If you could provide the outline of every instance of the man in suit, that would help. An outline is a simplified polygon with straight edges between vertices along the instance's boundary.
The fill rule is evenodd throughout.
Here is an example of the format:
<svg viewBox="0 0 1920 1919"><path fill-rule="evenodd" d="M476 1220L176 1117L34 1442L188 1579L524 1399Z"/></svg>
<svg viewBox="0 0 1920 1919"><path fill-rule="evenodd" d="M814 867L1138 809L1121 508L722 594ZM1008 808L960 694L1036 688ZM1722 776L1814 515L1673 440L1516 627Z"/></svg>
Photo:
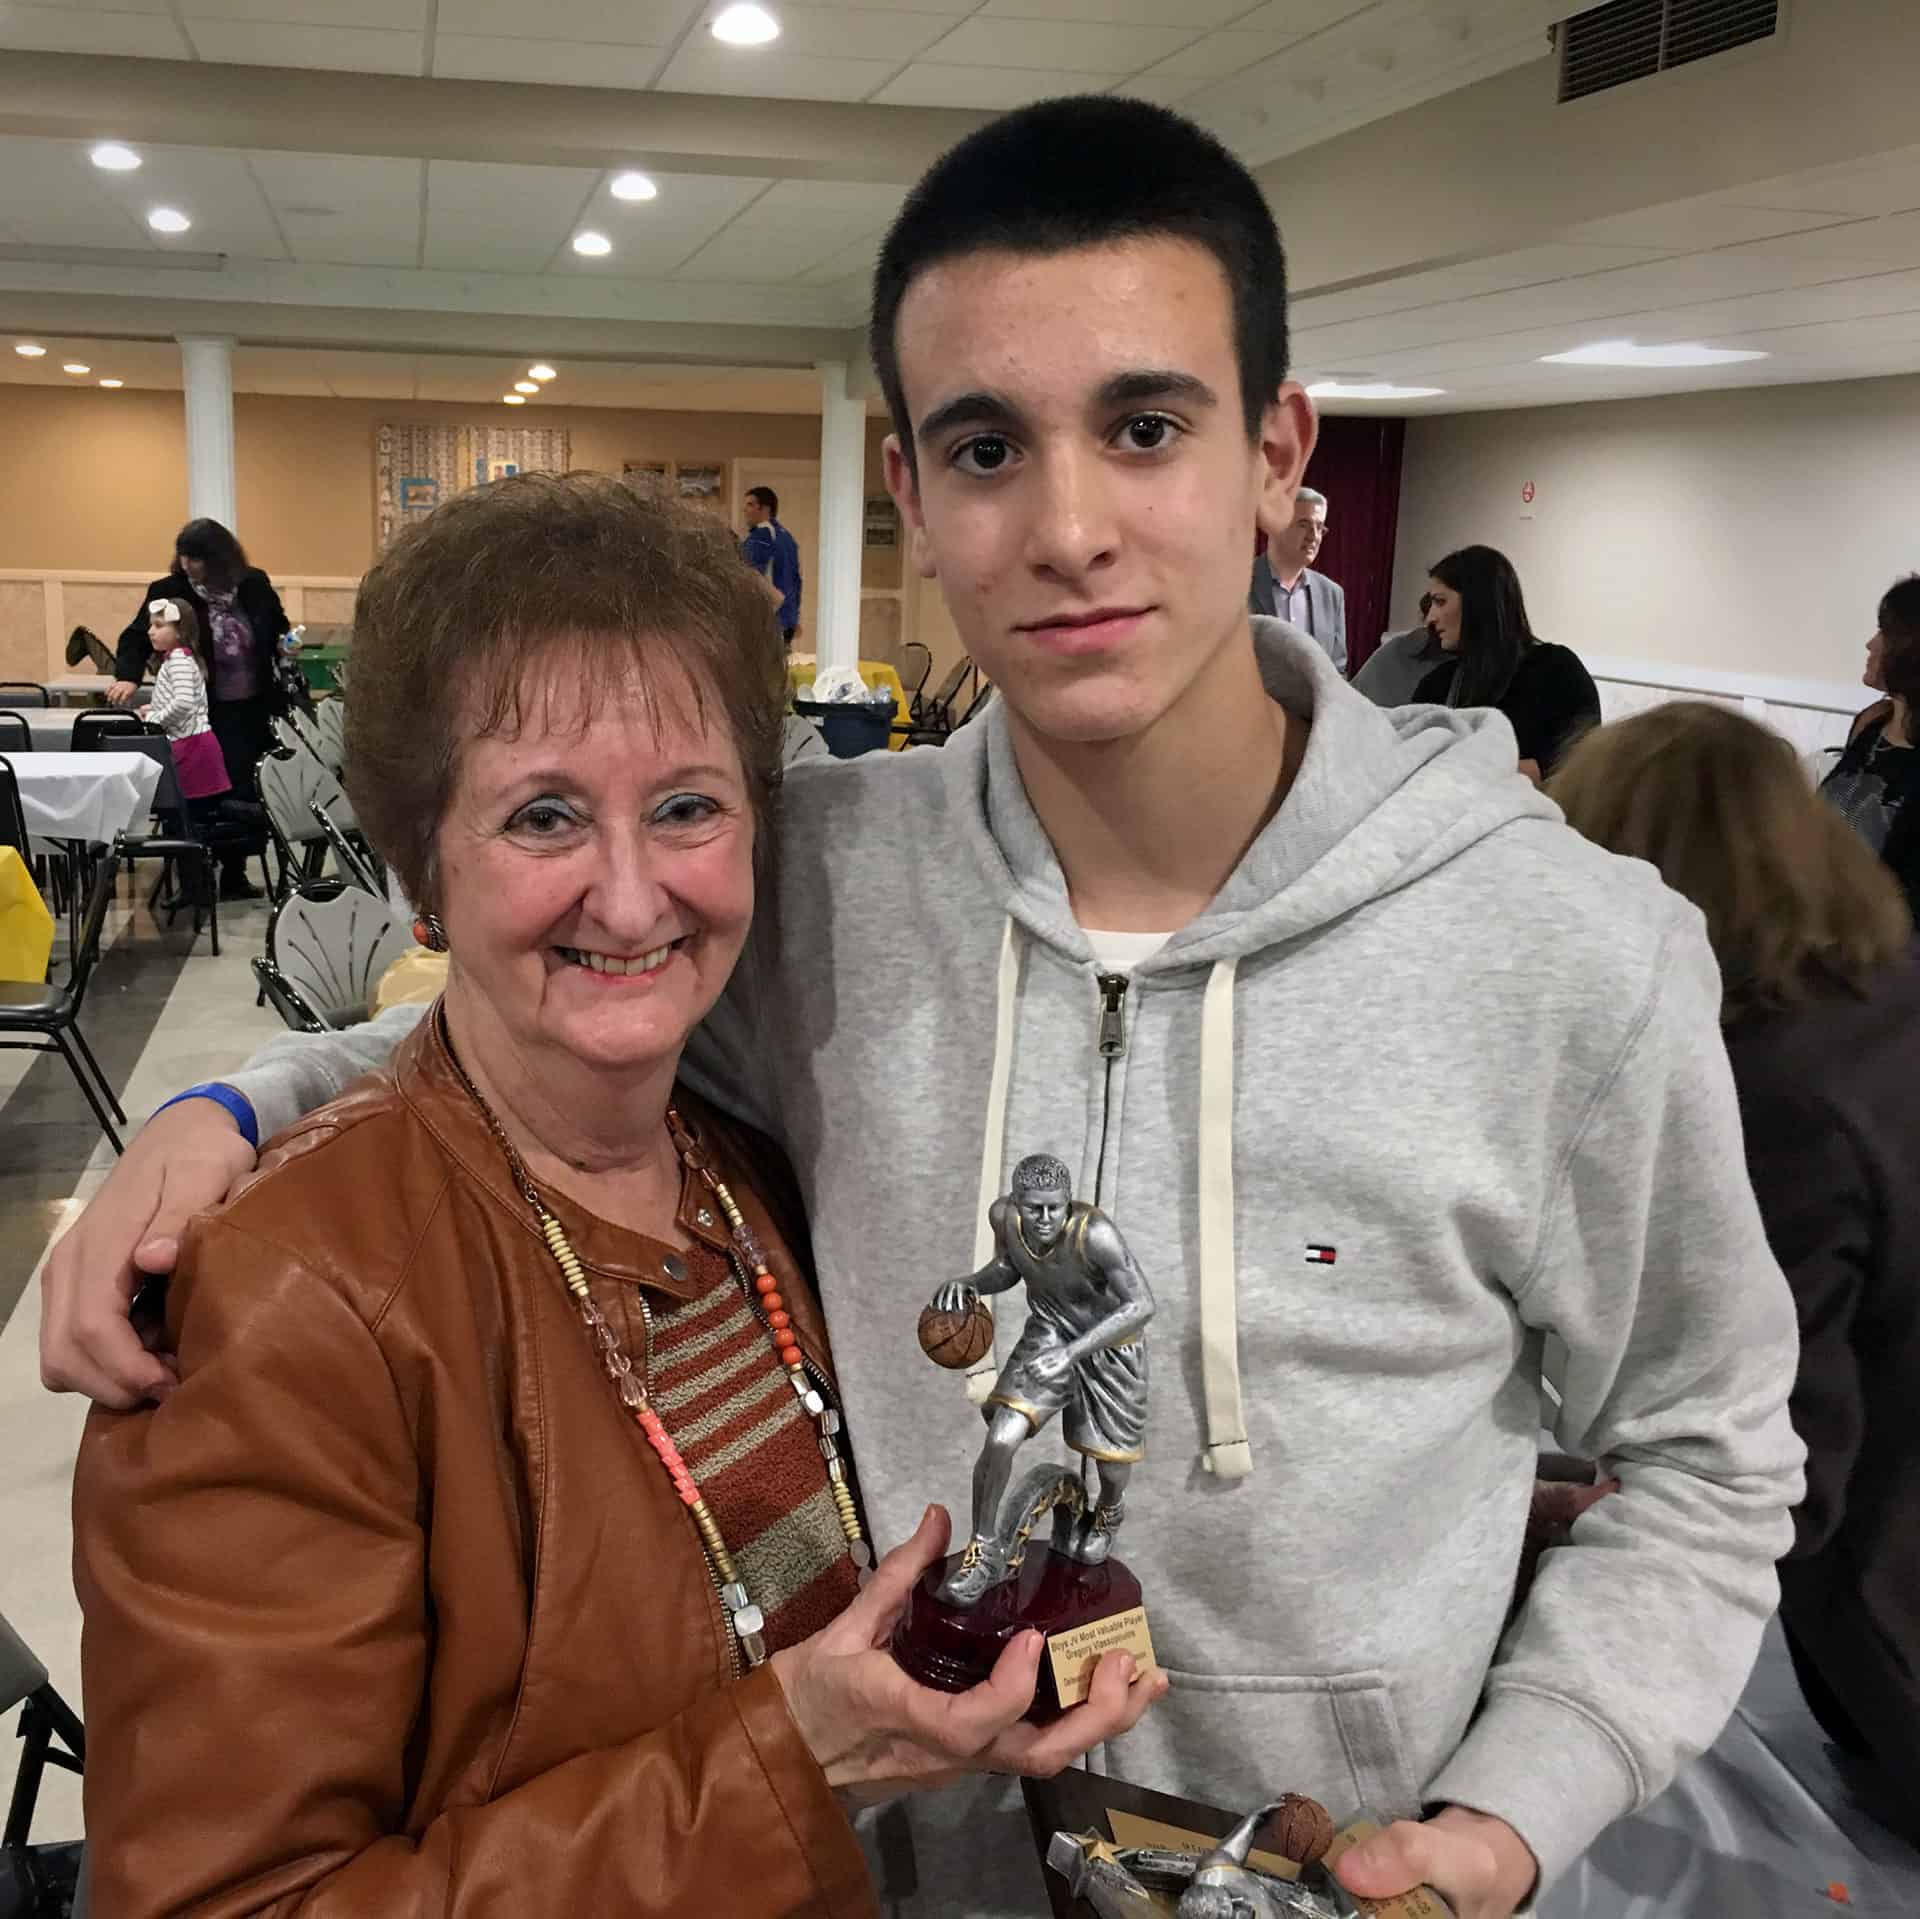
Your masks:
<svg viewBox="0 0 1920 1919"><path fill-rule="evenodd" d="M1347 663L1344 589L1335 582L1310 568L1325 535L1328 503L1325 495L1304 486L1296 491L1290 520L1281 525L1267 525L1268 549L1255 559L1249 601L1252 613L1277 616L1312 636L1344 675Z"/></svg>
<svg viewBox="0 0 1920 1919"><path fill-rule="evenodd" d="M771 487L755 486L746 493L743 507L749 530L741 547L748 564L767 578L780 595L778 619L784 640L790 647L799 624L802 588L798 546L793 537L778 521L778 497Z"/></svg>

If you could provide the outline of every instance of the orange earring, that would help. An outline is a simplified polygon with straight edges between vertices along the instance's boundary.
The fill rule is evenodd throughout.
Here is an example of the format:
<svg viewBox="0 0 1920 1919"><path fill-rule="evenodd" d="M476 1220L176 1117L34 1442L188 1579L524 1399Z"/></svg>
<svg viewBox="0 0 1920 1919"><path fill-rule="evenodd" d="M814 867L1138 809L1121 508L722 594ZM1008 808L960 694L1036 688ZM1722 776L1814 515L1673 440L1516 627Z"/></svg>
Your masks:
<svg viewBox="0 0 1920 1919"><path fill-rule="evenodd" d="M415 918L412 928L415 944L433 952L444 952L448 950L448 941L444 927L435 914L430 912Z"/></svg>

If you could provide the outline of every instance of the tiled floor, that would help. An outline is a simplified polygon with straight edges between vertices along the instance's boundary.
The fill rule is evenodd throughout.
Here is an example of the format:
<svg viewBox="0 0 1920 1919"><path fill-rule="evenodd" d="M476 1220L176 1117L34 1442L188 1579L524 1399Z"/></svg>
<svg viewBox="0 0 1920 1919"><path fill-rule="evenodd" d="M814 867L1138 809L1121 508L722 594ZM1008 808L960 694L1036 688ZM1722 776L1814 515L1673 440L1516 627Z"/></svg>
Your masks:
<svg viewBox="0 0 1920 1919"><path fill-rule="evenodd" d="M85 1403L45 1393L37 1379L38 1268L49 1246L105 1177L113 1156L63 1061L55 1056L0 1050L0 1611L35 1651L68 1701L79 1708L79 1615L70 1580L69 1484ZM212 958L206 933L190 942L184 916L171 933L154 922L123 877L80 1023L134 1127L171 1091L232 1069L281 1027L272 1011L256 1008L249 959L262 950L267 913L264 901L222 907L222 955ZM78 1781L63 1772L48 1773L33 1834L37 1840L78 1837L81 1829ZM10 1715L0 1750L0 1805L11 1791L14 1765ZM55 950L55 977L64 977L64 939Z"/></svg>

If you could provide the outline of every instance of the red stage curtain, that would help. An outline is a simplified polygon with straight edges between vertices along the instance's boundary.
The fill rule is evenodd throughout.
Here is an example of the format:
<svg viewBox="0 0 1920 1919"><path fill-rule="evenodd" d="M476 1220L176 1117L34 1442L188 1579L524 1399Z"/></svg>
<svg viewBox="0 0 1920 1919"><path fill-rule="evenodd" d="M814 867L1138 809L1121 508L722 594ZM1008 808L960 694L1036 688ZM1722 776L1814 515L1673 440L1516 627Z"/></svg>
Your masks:
<svg viewBox="0 0 1920 1919"><path fill-rule="evenodd" d="M1306 474L1306 483L1329 497L1328 534L1314 565L1345 590L1349 676L1376 650L1389 618L1406 420L1321 416L1318 442Z"/></svg>

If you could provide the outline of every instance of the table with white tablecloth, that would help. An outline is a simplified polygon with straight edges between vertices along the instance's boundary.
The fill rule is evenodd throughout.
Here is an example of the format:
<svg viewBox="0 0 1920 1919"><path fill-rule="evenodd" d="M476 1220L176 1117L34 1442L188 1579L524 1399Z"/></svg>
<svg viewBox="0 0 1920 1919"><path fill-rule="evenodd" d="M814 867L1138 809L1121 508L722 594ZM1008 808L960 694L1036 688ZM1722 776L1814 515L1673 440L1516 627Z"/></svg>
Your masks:
<svg viewBox="0 0 1920 1919"><path fill-rule="evenodd" d="M164 813L180 808L183 802L176 783L170 741L154 733L113 736L112 751L144 753L161 767L161 779L151 804ZM68 752L76 714L72 709L0 708L0 723L8 712L17 713L26 724L29 737L29 753ZM18 756L20 751L13 729L0 724L0 757Z"/></svg>
<svg viewBox="0 0 1920 1919"><path fill-rule="evenodd" d="M41 683L55 699L85 704L91 698L104 697L114 680L111 675L74 673L56 676ZM151 695L151 686L144 683L136 694L136 700L142 702Z"/></svg>
<svg viewBox="0 0 1920 1919"><path fill-rule="evenodd" d="M78 753L53 751L10 756L29 834L35 840L56 843L104 844L119 834L143 826L151 812L164 770L159 759L144 751L103 751ZM153 741L164 750L165 741Z"/></svg>

